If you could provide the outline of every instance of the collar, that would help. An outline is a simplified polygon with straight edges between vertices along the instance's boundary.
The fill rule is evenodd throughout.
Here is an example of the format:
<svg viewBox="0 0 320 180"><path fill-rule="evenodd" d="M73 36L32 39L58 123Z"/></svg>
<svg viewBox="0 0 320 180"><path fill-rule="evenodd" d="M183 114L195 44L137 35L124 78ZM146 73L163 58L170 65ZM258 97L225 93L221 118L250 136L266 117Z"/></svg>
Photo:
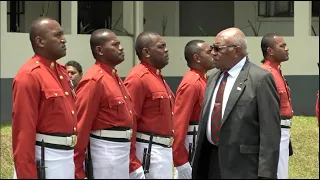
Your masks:
<svg viewBox="0 0 320 180"><path fill-rule="evenodd" d="M273 69L281 70L281 67L280 63L278 63L274 61L268 60L266 59L264 63L264 64L268 65L270 69L274 68Z"/></svg>
<svg viewBox="0 0 320 180"><path fill-rule="evenodd" d="M207 80L207 76L206 73L203 72L199 70L192 68L190 68L190 71L192 71L198 74L202 79Z"/></svg>
<svg viewBox="0 0 320 180"><path fill-rule="evenodd" d="M105 71L109 74L114 76L117 75L117 70L114 68L113 68L106 64L101 62L102 61L96 60L95 64L99 66Z"/></svg>
<svg viewBox="0 0 320 180"><path fill-rule="evenodd" d="M45 58L44 57L37 54L34 55L34 56L37 60L36 59L36 63L40 62L42 64L52 69L56 66L57 63L54 61L49 60Z"/></svg>
<svg viewBox="0 0 320 180"><path fill-rule="evenodd" d="M244 65L246 61L246 56L241 60L236 64L236 65L231 68L228 72L229 75L234 78L235 77L239 74Z"/></svg>
<svg viewBox="0 0 320 180"><path fill-rule="evenodd" d="M155 74L159 76L161 76L161 70L157 69L150 64L144 61L141 61L141 64L145 66L148 70Z"/></svg>

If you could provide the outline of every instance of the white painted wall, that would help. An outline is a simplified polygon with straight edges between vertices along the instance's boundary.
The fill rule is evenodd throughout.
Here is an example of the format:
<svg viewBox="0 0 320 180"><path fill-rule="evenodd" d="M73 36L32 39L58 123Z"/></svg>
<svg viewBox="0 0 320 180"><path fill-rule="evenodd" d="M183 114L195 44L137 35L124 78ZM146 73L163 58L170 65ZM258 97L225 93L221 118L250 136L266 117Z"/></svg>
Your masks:
<svg viewBox="0 0 320 180"><path fill-rule="evenodd" d="M318 68L316 64L319 60L319 38L310 36L301 38L293 37L284 37L289 47L290 60L283 65L283 73L286 75L318 75ZM1 37L2 42L1 53L1 78L13 78L22 64L33 55L30 43L28 38L28 34L24 33L7 33ZM163 69L164 76L181 76L186 72L187 68L183 50L185 45L189 40L196 39L202 39L211 44L215 37L165 37L169 50L169 65ZM84 72L94 62L89 45L89 35L66 35L67 41L67 56L60 60L59 62L65 63L69 60L76 60L83 66ZM120 39L125 51L125 56L126 60L120 65L117 68L119 71L120 76L126 76L131 68L133 67L134 49L132 46L133 40L129 37L122 36ZM262 58L260 46L261 37L248 37L248 45L249 57L251 61L259 65ZM308 46L302 46L302 44L308 44Z"/></svg>

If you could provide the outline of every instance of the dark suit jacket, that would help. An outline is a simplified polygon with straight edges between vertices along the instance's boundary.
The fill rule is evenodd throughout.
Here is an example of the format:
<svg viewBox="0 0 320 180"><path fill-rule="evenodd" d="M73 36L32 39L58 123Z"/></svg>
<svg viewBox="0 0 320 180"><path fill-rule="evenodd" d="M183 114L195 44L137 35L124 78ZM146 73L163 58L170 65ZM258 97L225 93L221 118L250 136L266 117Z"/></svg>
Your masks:
<svg viewBox="0 0 320 180"><path fill-rule="evenodd" d="M246 178L248 179L262 177L273 178L277 178L277 170L281 135L279 98L274 80L272 74L252 63L247 58L246 62L235 82L229 97L222 120L218 150L218 154L221 174L221 178ZM206 87L200 119L197 145L192 165L192 175L194 179L202 178L206 179L210 170L209 161L210 146L208 144L206 133L211 101L216 82L219 79L220 71L217 71L209 77Z"/></svg>

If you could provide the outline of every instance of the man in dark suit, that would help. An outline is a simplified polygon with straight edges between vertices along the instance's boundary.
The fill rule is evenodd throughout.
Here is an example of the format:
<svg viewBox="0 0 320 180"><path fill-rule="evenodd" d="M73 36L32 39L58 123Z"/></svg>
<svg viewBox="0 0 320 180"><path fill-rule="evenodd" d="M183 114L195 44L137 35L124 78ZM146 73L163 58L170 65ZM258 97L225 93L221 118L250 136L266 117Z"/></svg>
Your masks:
<svg viewBox="0 0 320 180"><path fill-rule="evenodd" d="M275 83L272 74L265 70L250 62L247 56L247 44L245 36L242 31L236 28L230 28L220 32L216 37L212 47L212 51L215 65L219 71L212 73L209 77L205 92L200 118L197 146L192 165L192 175L194 179L244 178L248 179L259 178L277 178L277 170L279 155L280 138L281 134L280 125L279 99Z"/></svg>

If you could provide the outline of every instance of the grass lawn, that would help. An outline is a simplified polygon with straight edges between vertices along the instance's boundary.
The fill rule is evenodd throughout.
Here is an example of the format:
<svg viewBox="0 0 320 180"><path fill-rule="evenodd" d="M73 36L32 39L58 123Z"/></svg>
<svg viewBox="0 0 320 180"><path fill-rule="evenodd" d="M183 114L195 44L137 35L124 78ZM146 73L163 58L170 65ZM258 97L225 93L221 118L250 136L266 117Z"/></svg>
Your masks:
<svg viewBox="0 0 320 180"><path fill-rule="evenodd" d="M296 116L293 120L293 126L291 130L291 140L293 145L294 155L290 157L289 168L289 179L319 179L319 160L318 156L319 148L319 143L318 127L317 122L315 117L310 117ZM11 125L1 125L1 135L0 150L1 154L0 161L1 162L0 169L0 179L11 179L13 175L13 164L11 148Z"/></svg>

